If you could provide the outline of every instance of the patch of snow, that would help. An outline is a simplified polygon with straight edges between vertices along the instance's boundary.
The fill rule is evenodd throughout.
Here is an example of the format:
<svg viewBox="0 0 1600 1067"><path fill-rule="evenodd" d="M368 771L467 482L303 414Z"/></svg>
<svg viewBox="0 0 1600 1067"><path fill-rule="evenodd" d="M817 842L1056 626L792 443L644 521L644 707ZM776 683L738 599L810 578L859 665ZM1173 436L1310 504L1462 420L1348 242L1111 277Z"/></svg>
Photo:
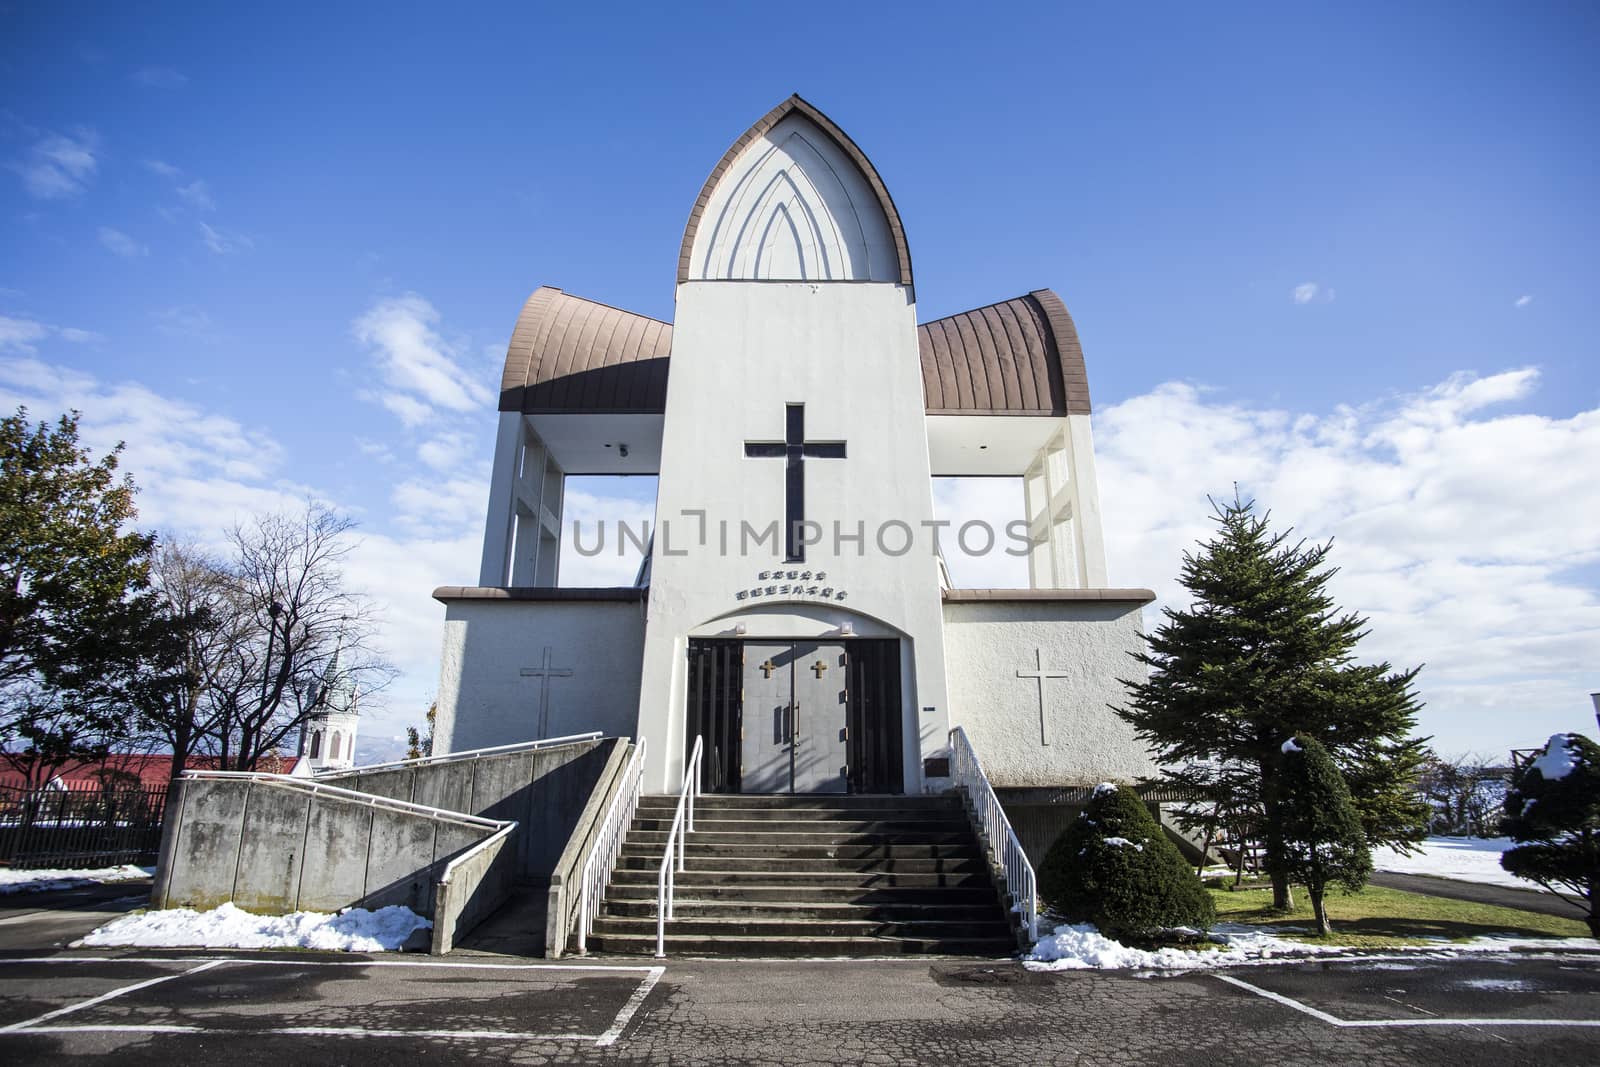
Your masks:
<svg viewBox="0 0 1600 1067"><path fill-rule="evenodd" d="M1131 847L1138 851L1143 852L1144 845L1122 837L1108 837L1103 839L1103 843L1116 847Z"/></svg>
<svg viewBox="0 0 1600 1067"><path fill-rule="evenodd" d="M1284 754L1303 751L1300 747L1292 736L1281 745L1281 750Z"/></svg>
<svg viewBox="0 0 1600 1067"><path fill-rule="evenodd" d="M99 884L137 880L152 876L155 868L128 865L90 869L51 869L21 870L0 867L0 895L19 893L64 890Z"/></svg>
<svg viewBox="0 0 1600 1067"><path fill-rule="evenodd" d="M1408 874L1428 875L1478 883L1542 891L1536 883L1517 878L1500 867L1501 854L1514 844L1509 838L1477 838L1431 837L1423 841L1420 852L1405 856L1391 848L1377 848L1372 851L1374 870Z"/></svg>
<svg viewBox="0 0 1600 1067"><path fill-rule="evenodd" d="M281 916L257 916L227 901L212 911L199 912L189 909L164 909L121 917L91 932L76 944L84 946L191 947L220 948L302 948L334 951L371 952L398 950L415 930L431 928L433 923L402 906L391 906L372 911L354 907L337 914L298 912Z"/></svg>
<svg viewBox="0 0 1600 1067"><path fill-rule="evenodd" d="M1589 938L1539 938L1481 937L1462 942L1438 941L1428 944L1387 949L1377 957L1349 947L1303 943L1276 936L1292 930L1286 927L1265 928L1241 924L1218 924L1210 933L1215 944L1192 950L1168 947L1149 951L1128 946L1100 934L1092 924L1061 924L1051 934L1041 938L1022 958L1027 969L1045 971L1104 969L1177 972L1298 962L1311 958L1331 959L1343 957L1364 970L1412 970L1414 966L1400 961L1408 959L1444 959L1517 953L1519 959L1531 958L1529 952L1560 954L1545 958L1566 958L1574 952L1595 956L1595 942ZM1481 988L1511 988L1485 985Z"/></svg>
<svg viewBox="0 0 1600 1067"><path fill-rule="evenodd" d="M1535 986L1531 983L1521 979L1478 978L1464 980L1457 984L1463 987L1478 990L1483 990L1503 992L1527 992L1535 990Z"/></svg>
<svg viewBox="0 0 1600 1067"><path fill-rule="evenodd" d="M1025 965L1034 970L1123 969L1181 971L1229 967L1270 958L1294 958L1341 953L1343 949L1309 945L1283 939L1255 928L1238 927L1213 931L1214 944L1195 950L1170 947L1148 950L1127 946L1101 934L1092 924L1059 924L1051 935L1041 938L1023 958Z"/></svg>
<svg viewBox="0 0 1600 1067"><path fill-rule="evenodd" d="M1117 787L1115 783L1109 782L1103 782L1096 785L1091 796L1097 798L1117 791Z"/></svg>
<svg viewBox="0 0 1600 1067"><path fill-rule="evenodd" d="M1575 748L1569 746L1569 734L1555 734L1550 737L1543 753L1531 763L1530 769L1539 771L1545 780L1558 780L1566 777L1578 766L1579 754Z"/></svg>

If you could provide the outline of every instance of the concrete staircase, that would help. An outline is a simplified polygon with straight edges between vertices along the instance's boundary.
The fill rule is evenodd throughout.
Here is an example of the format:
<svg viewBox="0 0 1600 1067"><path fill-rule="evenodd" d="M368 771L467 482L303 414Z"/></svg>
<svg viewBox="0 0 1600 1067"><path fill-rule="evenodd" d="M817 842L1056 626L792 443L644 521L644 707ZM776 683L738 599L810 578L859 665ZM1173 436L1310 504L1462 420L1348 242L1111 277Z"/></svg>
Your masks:
<svg viewBox="0 0 1600 1067"><path fill-rule="evenodd" d="M674 918L667 926L667 950L674 955L787 956L825 957L930 954L1003 956L1016 952L1016 937L959 797L706 795L697 799L696 830L688 839L685 872L678 874ZM673 796L643 796L588 943L591 951L647 956L655 951L658 871L677 799Z"/></svg>

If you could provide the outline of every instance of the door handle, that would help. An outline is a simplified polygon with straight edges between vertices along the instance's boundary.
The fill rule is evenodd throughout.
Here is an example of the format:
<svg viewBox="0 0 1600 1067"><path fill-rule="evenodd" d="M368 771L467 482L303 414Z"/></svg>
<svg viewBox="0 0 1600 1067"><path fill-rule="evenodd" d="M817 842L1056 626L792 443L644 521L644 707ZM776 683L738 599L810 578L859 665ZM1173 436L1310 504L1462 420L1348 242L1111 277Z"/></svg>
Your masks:
<svg viewBox="0 0 1600 1067"><path fill-rule="evenodd" d="M798 702L790 705L791 723L791 742L797 745L800 740L800 732L798 724L798 713L800 706Z"/></svg>

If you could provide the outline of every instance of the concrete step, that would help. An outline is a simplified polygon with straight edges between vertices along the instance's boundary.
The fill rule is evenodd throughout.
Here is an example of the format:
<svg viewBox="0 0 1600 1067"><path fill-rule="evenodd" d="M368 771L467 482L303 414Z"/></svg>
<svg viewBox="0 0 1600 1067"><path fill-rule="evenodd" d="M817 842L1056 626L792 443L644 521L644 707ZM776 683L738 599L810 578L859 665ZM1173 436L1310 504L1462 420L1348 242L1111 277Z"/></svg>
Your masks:
<svg viewBox="0 0 1600 1067"><path fill-rule="evenodd" d="M879 873L981 873L987 869L985 861L974 853L965 857L921 858L879 857L846 858L832 857L795 857L764 855L728 855L702 856L697 853L689 853L689 862L696 868L713 866L718 870L736 872L810 873L814 872L870 874ZM619 858L616 869L657 871L661 862L661 851L646 853L624 853Z"/></svg>
<svg viewBox="0 0 1600 1067"><path fill-rule="evenodd" d="M775 809L788 811L854 809L908 808L963 811L963 801L960 794L933 796L834 794L702 794L696 798L697 808L741 807ZM642 795L639 807L650 809L665 808L672 811L680 798L674 795Z"/></svg>
<svg viewBox="0 0 1600 1067"><path fill-rule="evenodd" d="M880 835L887 838L917 838L930 833L943 833L947 835L972 835L965 825L945 819L783 819L711 819L701 812L696 818L689 837L695 838L708 833L738 833L739 837L769 837L775 833L829 833L833 835ZM672 828L672 819L654 819L650 817L636 817L629 831L630 838L635 833L665 833Z"/></svg>
<svg viewBox="0 0 1600 1067"><path fill-rule="evenodd" d="M846 888L967 886L992 884L987 869L973 871L865 872L829 869L825 867L806 870L724 870L711 865L697 866L692 863L673 876L680 885L793 885L828 886ZM659 877L660 865L655 868L621 868L613 870L612 885L655 884Z"/></svg>
<svg viewBox="0 0 1600 1067"><path fill-rule="evenodd" d="M960 808L936 807L871 807L853 808L835 807L795 808L743 806L707 806L702 800L696 804L696 823L729 821L776 823L829 823L855 821L932 822L964 827L970 825L964 812ZM670 825L676 811L676 805L647 805L640 803L638 817L661 820Z"/></svg>
<svg viewBox="0 0 1600 1067"><path fill-rule="evenodd" d="M697 833L688 838L685 854L693 859L708 860L724 856L733 857L785 859L810 859L819 861L972 859L982 857L975 840L938 844L883 843L811 844L795 845L748 838L734 843L716 843L702 840ZM645 843L636 841L630 832L620 853L625 857L653 857L658 864L664 853L664 840Z"/></svg>
<svg viewBox="0 0 1600 1067"><path fill-rule="evenodd" d="M873 831L854 833L846 831L826 832L767 832L756 835L749 832L709 832L697 831L689 835L689 844L752 844L817 846L848 845L906 846L925 844L957 845L974 843L971 831L962 832L930 829L891 832ZM669 831L629 828L627 839L631 843L662 845L668 839Z"/></svg>
<svg viewBox="0 0 1600 1067"><path fill-rule="evenodd" d="M808 885L789 883L686 883L679 881L676 885L676 894L695 899L752 903L782 902L865 904L989 904L999 912L997 892L991 883L959 885L881 885L853 886L825 883ZM614 883L607 889L605 901L641 900L656 901L658 884L653 878L650 882Z"/></svg>
<svg viewBox="0 0 1600 1067"><path fill-rule="evenodd" d="M838 937L888 937L938 940L1001 939L1009 935L1009 925L997 918L987 923L930 921L926 922L822 920L812 919L765 919L683 918L676 913L667 926L668 938L688 936L781 937L802 941ZM655 936L656 918L630 918L602 916L595 920L592 930L602 934L630 934Z"/></svg>
<svg viewBox="0 0 1600 1067"><path fill-rule="evenodd" d="M687 897L680 893L674 901L674 920L698 918L743 922L779 920L864 921L1005 923L992 902L970 903L915 903L899 902L856 904L833 901L777 901L755 902L737 899L712 900ZM652 897L648 899L617 899L606 902L602 914L614 917L655 919L657 901Z"/></svg>
<svg viewBox="0 0 1600 1067"><path fill-rule="evenodd" d="M1012 938L945 939L889 937L818 937L799 939L783 936L674 936L669 929L666 948L673 957L718 956L804 958L868 958L901 955L939 955L998 958L1014 955L1017 946ZM656 947L654 926L645 934L610 933L590 936L588 942L591 951L616 955L653 956Z"/></svg>

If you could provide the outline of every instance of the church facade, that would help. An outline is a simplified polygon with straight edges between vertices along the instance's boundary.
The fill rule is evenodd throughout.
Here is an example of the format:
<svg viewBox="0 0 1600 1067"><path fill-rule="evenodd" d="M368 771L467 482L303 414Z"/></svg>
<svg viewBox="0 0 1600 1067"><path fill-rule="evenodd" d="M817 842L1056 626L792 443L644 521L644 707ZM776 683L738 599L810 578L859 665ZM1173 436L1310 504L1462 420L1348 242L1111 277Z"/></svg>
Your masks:
<svg viewBox="0 0 1600 1067"><path fill-rule="evenodd" d="M926 793L946 787L951 729L964 727L995 787L1016 797L1146 776L1155 769L1128 727L1106 707L1123 699L1118 678L1133 675L1148 590L1108 587L1083 353L1065 304L1047 288L919 325L908 237L887 188L866 156L825 114L793 96L748 129L718 162L693 206L679 254L674 322L669 324L547 287L534 291L519 315L506 356L484 549L477 584L435 590L446 610L435 750L452 751L593 731L648 740L647 792L676 792L694 739L702 739L704 786L720 793ZM643 566L633 586L579 589L559 585L565 477L576 474L657 476L658 493ZM933 478L947 476L1021 478L1026 513L953 527L934 512ZM1026 554L1028 589L954 589L943 559L956 551ZM643 534L612 528L577 530L578 546Z"/></svg>

